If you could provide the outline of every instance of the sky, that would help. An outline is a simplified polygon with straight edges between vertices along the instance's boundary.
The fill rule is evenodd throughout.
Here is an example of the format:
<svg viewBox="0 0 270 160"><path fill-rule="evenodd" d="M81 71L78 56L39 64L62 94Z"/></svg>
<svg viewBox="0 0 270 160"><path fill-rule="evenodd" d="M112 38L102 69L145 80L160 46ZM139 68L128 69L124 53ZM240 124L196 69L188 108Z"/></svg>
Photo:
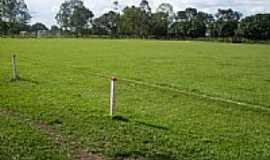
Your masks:
<svg viewBox="0 0 270 160"><path fill-rule="evenodd" d="M193 7L198 8L198 10L210 13L216 13L217 9L220 8L226 9L227 8L231 8L235 10L239 11L245 15L245 16L257 13L270 13L270 0L148 0L154 12L161 3L169 3L173 5L175 11L183 10L188 7ZM59 9L60 4L66 0L25 0L29 10L33 18L32 17L31 23L41 22L49 26L56 24L55 18L54 18L56 14ZM96 17L101 15L106 12L112 9L112 0L83 0L88 8L93 11ZM126 6L137 5L139 4L141 0L119 0L120 7L123 8Z"/></svg>

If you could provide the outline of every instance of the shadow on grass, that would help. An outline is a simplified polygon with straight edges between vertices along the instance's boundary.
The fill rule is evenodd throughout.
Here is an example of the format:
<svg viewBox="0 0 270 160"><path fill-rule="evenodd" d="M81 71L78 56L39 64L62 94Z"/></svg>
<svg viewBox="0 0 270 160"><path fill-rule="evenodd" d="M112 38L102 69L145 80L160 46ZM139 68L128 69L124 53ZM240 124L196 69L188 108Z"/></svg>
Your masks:
<svg viewBox="0 0 270 160"><path fill-rule="evenodd" d="M118 160L175 160L177 159L175 155L173 153L169 152L163 152L155 153L145 154L144 152L138 151L121 151L117 153L113 156Z"/></svg>
<svg viewBox="0 0 270 160"><path fill-rule="evenodd" d="M165 153L160 153L151 155L146 159L153 160L177 160L176 156L172 153L170 152L163 152Z"/></svg>
<svg viewBox="0 0 270 160"><path fill-rule="evenodd" d="M23 78L21 76L17 76L17 79L11 79L10 82L17 82L18 81L31 83L36 84L40 84L38 83L40 82L29 79Z"/></svg>
<svg viewBox="0 0 270 160"><path fill-rule="evenodd" d="M141 125L152 128L157 129L164 130L168 131L166 130L169 130L169 128L162 126L152 124L144 122L138 121L134 121L137 123L135 124Z"/></svg>
<svg viewBox="0 0 270 160"><path fill-rule="evenodd" d="M152 124L140 121L134 120L136 121L134 121L136 125L142 125L146 127L155 128L153 129L167 130L165 131L169 130L169 128L162 126ZM118 116L114 116L112 119L115 121L130 122L130 121L127 117L116 115Z"/></svg>
<svg viewBox="0 0 270 160"><path fill-rule="evenodd" d="M112 119L116 121L129 122L129 119L127 117L116 115L118 116L113 116Z"/></svg>

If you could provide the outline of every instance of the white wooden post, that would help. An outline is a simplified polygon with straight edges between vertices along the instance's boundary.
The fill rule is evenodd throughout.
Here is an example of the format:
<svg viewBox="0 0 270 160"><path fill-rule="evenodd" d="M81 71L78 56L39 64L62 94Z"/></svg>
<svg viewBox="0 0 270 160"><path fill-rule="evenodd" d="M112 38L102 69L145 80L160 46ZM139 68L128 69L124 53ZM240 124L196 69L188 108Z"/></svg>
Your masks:
<svg viewBox="0 0 270 160"><path fill-rule="evenodd" d="M12 59L13 73L13 80L17 80L17 74L16 61L16 55L14 55L16 54L12 55Z"/></svg>
<svg viewBox="0 0 270 160"><path fill-rule="evenodd" d="M110 115L113 117L116 111L116 83L117 79L116 77L112 77L111 83L111 87L110 100Z"/></svg>

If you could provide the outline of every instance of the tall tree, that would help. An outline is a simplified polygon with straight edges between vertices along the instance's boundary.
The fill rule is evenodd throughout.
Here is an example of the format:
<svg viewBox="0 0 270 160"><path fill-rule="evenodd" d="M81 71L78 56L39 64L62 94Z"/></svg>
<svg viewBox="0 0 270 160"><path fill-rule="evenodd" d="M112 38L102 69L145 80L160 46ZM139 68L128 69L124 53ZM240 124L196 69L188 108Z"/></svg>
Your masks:
<svg viewBox="0 0 270 160"><path fill-rule="evenodd" d="M144 11L149 15L151 15L151 8L148 1L146 0L142 0L140 4L140 8Z"/></svg>
<svg viewBox="0 0 270 160"><path fill-rule="evenodd" d="M4 10L0 9L0 35L3 35L4 34L6 29L5 26L6 24L3 19L3 11ZM3 8L1 7L3 4L1 3L4 3L0 0L0 4L0 8Z"/></svg>
<svg viewBox="0 0 270 160"><path fill-rule="evenodd" d="M199 11L196 16L195 18L200 21L206 24L206 26L209 26L209 24L214 22L214 18L212 14L210 14L203 12Z"/></svg>
<svg viewBox="0 0 270 160"><path fill-rule="evenodd" d="M186 14L186 11L178 11L176 16L176 20L179 22L188 21L188 18Z"/></svg>
<svg viewBox="0 0 270 160"><path fill-rule="evenodd" d="M170 37L175 38L183 38L188 37L189 30L190 24L190 22L186 21L179 21L174 23L170 26L169 31L169 33Z"/></svg>
<svg viewBox="0 0 270 160"><path fill-rule="evenodd" d="M83 1L79 0L67 0L61 4L60 9L56 16L57 23L61 26L60 27L66 31L70 31L75 33L78 34L82 34L84 30L88 28L91 25L92 19L94 16L94 14L89 9L85 7Z"/></svg>
<svg viewBox="0 0 270 160"><path fill-rule="evenodd" d="M149 35L149 29L150 31L149 24L148 15L138 7L133 6L131 7L126 7L123 11L123 13L120 18L120 30L122 34L129 35L136 35L142 37Z"/></svg>
<svg viewBox="0 0 270 160"><path fill-rule="evenodd" d="M17 23L23 24L27 24L31 18L31 14L30 16L29 11L25 2L23 1L25 0L17 0L16 15L16 19Z"/></svg>
<svg viewBox="0 0 270 160"><path fill-rule="evenodd" d="M24 1L25 0L0 0L0 10L1 20L6 22L15 23L27 24L31 18L31 17L28 10L27 6Z"/></svg>
<svg viewBox="0 0 270 160"><path fill-rule="evenodd" d="M151 34L157 38L165 38L167 36L168 32L168 14L162 12L152 13L150 28L151 26Z"/></svg>
<svg viewBox="0 0 270 160"><path fill-rule="evenodd" d="M73 13L72 12L72 8L71 3L70 1L66 1L62 3L58 12L55 18L57 22L64 31L66 31L70 30L71 26L71 24L70 17L71 17Z"/></svg>
<svg viewBox="0 0 270 160"><path fill-rule="evenodd" d="M236 11L234 11L231 9L219 9L217 15L216 13L216 18L217 18L216 22L210 26L212 36L225 37L232 37L235 35L236 29L237 31L239 21L242 15L242 14Z"/></svg>
<svg viewBox="0 0 270 160"><path fill-rule="evenodd" d="M185 12L186 14L187 19L190 21L196 16L197 16L198 12L196 8L186 8Z"/></svg>
<svg viewBox="0 0 270 160"><path fill-rule="evenodd" d="M188 37L196 38L199 37L204 37L206 34L207 27L211 20L211 18L212 16L206 13L202 12L198 12L196 8L188 8L184 11L179 11L177 12L176 21L170 28L170 32L171 36L179 38Z"/></svg>
<svg viewBox="0 0 270 160"><path fill-rule="evenodd" d="M218 13L217 11L216 16L217 19L225 22L232 21L239 21L242 16L242 14L240 12L234 11L231 9L218 9Z"/></svg>
<svg viewBox="0 0 270 160"><path fill-rule="evenodd" d="M59 27L55 25L52 25L50 29L51 34L57 35L56 34L60 33L60 31L61 31Z"/></svg>
<svg viewBox="0 0 270 160"><path fill-rule="evenodd" d="M172 25L174 21L175 17L174 10L173 11L173 6L171 4L167 3L162 3L162 5L161 3L157 9L157 12L162 12L167 14L168 16L168 26Z"/></svg>
<svg viewBox="0 0 270 160"><path fill-rule="evenodd" d="M257 15L250 16L243 19L240 24L239 29L241 33L245 38L257 40L265 40L270 39L270 14L255 14Z"/></svg>
<svg viewBox="0 0 270 160"><path fill-rule="evenodd" d="M204 22L194 17L191 21L190 21L187 35L192 38L205 37L207 29L207 28Z"/></svg>
<svg viewBox="0 0 270 160"><path fill-rule="evenodd" d="M6 32L13 33L17 33L21 30L26 29L27 25L29 22L31 18L31 14L30 16L26 3L23 1L25 0L0 0L0 23L5 23L6 26L8 31L4 31Z"/></svg>
<svg viewBox="0 0 270 160"><path fill-rule="evenodd" d="M94 34L107 35L117 35L118 31L118 27L120 16L119 14L113 11L109 11L109 12L104 14L100 17L95 19L93 23L93 28Z"/></svg>
<svg viewBox="0 0 270 160"><path fill-rule="evenodd" d="M46 25L43 24L39 22L34 24L31 26L31 31L36 33L36 35L37 35L39 31L44 30L46 30L47 32L48 28L47 29Z"/></svg>
<svg viewBox="0 0 270 160"><path fill-rule="evenodd" d="M74 29L77 34L82 34L84 30L85 29L86 29L90 26L92 22L92 18L94 17L94 14L88 9L84 6L83 5L81 6L75 6L73 13L71 17L71 25Z"/></svg>

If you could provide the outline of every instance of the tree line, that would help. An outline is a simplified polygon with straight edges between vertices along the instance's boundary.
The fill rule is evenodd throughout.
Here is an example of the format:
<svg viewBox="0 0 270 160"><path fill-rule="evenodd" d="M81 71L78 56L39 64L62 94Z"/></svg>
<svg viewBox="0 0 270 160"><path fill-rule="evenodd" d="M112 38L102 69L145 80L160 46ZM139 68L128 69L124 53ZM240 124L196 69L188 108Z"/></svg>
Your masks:
<svg viewBox="0 0 270 160"><path fill-rule="evenodd" d="M116 0L114 1L112 10L104 14L99 17L95 17L93 12L87 8L82 0L67 0L62 3L56 16L55 17L58 26L54 25L49 29L42 23L37 23L31 26L29 23L31 16L24 1L25 0L0 0L0 34L4 35L13 34L18 34L22 31L34 32L35 33L40 30L48 30L52 33L57 33L80 36L91 35L103 35L115 37L132 37L147 38L170 39L192 38L207 37L223 38L230 37L236 39L245 38L255 40L270 40L270 14L258 14L245 17L239 12L231 9L218 9L216 14L211 14L200 11L195 8L187 8L184 10L178 11L174 11L173 6L168 3L164 3L160 4L156 11L153 11L147 0L142 0L138 6L128 6L120 11L119 2Z"/></svg>

